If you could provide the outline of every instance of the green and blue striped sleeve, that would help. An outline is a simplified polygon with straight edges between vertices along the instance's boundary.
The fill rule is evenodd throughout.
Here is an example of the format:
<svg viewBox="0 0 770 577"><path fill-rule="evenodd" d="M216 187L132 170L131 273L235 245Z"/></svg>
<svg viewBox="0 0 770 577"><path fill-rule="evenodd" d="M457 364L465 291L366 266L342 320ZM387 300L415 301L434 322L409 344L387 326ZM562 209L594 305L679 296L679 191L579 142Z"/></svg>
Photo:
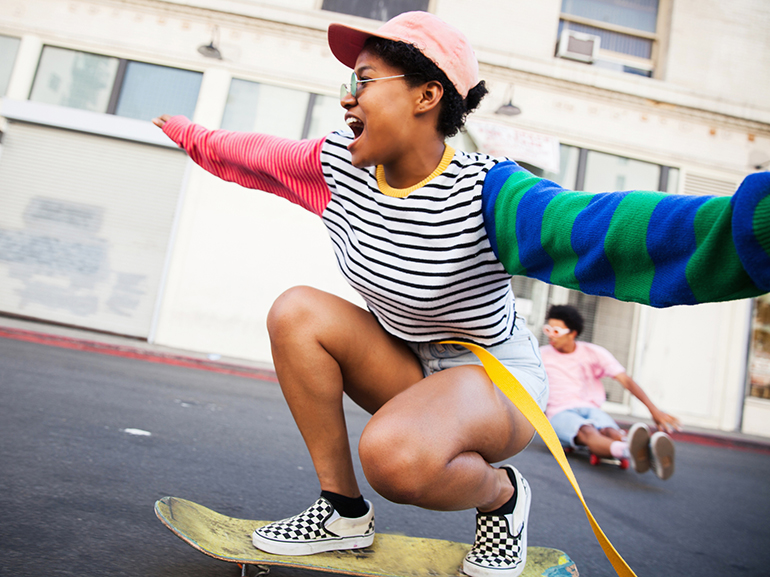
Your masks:
<svg viewBox="0 0 770 577"><path fill-rule="evenodd" d="M513 162L507 161L494 166L486 177L483 193L485 226L496 255L510 274L526 276L594 295L606 296L661 307L754 297L770 291L770 171L748 176L732 197L698 197L642 191L592 193L569 191L550 181L536 177Z"/></svg>

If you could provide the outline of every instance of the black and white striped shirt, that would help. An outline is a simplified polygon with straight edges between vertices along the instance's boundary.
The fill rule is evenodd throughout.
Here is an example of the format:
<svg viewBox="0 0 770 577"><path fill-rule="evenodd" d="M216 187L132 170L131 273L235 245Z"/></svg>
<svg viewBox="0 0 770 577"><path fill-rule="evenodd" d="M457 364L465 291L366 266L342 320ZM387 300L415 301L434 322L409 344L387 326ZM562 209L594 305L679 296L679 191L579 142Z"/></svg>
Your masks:
<svg viewBox="0 0 770 577"><path fill-rule="evenodd" d="M320 153L323 173L332 196L321 216L330 234L340 269L349 282L362 296L370 310L389 333L410 342L429 342L458 337L487 347L502 342L510 335L514 320L514 299L508 274L494 254L484 226L481 192L486 174L498 161L486 155L456 152L446 160L448 166L423 186L403 197L390 196L379 189L375 169L361 169L353 167L347 145L352 139L347 132L328 135Z"/></svg>

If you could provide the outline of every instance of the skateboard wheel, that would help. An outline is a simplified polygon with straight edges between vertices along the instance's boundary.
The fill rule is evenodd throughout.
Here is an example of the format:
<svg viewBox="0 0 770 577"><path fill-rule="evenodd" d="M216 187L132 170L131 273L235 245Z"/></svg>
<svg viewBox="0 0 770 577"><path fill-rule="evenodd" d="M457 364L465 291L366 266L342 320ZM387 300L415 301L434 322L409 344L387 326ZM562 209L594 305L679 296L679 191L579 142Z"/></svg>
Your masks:
<svg viewBox="0 0 770 577"><path fill-rule="evenodd" d="M596 455L591 453L589 461L591 465L595 466L599 465L600 461L600 458Z"/></svg>
<svg viewBox="0 0 770 577"><path fill-rule="evenodd" d="M628 469L630 462L629 464L629 459L625 458L621 458L619 464L620 469L624 470Z"/></svg>

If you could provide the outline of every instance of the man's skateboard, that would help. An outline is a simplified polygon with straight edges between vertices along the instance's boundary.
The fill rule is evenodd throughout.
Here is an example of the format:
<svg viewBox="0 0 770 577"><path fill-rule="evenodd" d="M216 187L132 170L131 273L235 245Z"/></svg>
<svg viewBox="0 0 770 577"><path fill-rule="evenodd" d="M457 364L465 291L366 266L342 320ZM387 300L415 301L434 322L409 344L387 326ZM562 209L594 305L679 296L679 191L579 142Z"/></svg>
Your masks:
<svg viewBox="0 0 770 577"><path fill-rule="evenodd" d="M454 577L461 574L462 561L471 545L442 540L410 537L399 535L377 534L372 546L364 549L330 552L304 556L284 556L265 553L253 547L251 540L253 530L270 522L234 518L223 515L193 502L173 497L165 497L155 503L155 514L168 528L184 541L205 554L220 560L238 563L242 568L242 575L246 575L248 565L293 567L345 575L368 577ZM563 552L552 548L529 547L526 567L521 577L571 577L579 575L575 563Z"/></svg>
<svg viewBox="0 0 770 577"><path fill-rule="evenodd" d="M623 470L628 469L630 465L629 459L625 458L608 458L600 457L591 452L586 447L579 447L575 449L571 447L564 447L565 454L588 454L589 462L592 466L597 466L600 464L607 464L614 465Z"/></svg>

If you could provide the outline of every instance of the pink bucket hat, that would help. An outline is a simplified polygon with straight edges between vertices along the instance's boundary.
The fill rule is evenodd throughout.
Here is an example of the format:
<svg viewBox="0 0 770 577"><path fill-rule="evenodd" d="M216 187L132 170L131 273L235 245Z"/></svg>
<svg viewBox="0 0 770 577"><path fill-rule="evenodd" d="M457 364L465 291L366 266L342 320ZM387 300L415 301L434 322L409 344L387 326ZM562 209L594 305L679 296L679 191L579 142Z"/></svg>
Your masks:
<svg viewBox="0 0 770 577"><path fill-rule="evenodd" d="M336 23L330 25L328 31L328 40L331 51L340 62L351 68L355 68L355 63L367 39L373 36L414 45L443 71L454 85L460 95L465 99L469 90L478 83L478 62L468 40L462 32L428 12L413 11L403 13L393 18L380 27L376 32L372 32Z"/></svg>

